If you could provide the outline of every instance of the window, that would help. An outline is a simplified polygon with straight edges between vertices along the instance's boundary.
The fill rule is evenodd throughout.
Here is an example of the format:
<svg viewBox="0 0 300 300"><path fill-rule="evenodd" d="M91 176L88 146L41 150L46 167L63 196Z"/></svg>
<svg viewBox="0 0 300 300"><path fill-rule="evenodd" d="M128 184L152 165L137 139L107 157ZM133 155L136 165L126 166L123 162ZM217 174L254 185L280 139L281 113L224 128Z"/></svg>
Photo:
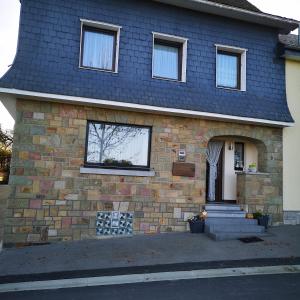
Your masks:
<svg viewBox="0 0 300 300"><path fill-rule="evenodd" d="M216 60L216 86L220 88L226 88L239 90L246 91L246 50L244 49L232 47L224 46L217 45Z"/></svg>
<svg viewBox="0 0 300 300"><path fill-rule="evenodd" d="M219 50L218 49L217 58L218 62L217 63L218 66L217 71L217 85L220 87L225 87L237 89L240 89L240 70L241 58L240 54L236 53L232 53Z"/></svg>
<svg viewBox="0 0 300 300"><path fill-rule="evenodd" d="M94 69L104 71L117 72L118 64L119 43L120 27L104 23L100 23L92 21L81 20L82 22L81 46L80 67L83 68Z"/></svg>
<svg viewBox="0 0 300 300"><path fill-rule="evenodd" d="M162 34L157 33L153 33L153 67L152 74L153 78L173 80L186 82L186 62L187 44L187 40L183 38Z"/></svg>
<svg viewBox="0 0 300 300"><path fill-rule="evenodd" d="M141 169L149 169L150 167L151 128L152 127L119 124L111 123L89 121L87 126L87 137L86 150L85 165L90 166L116 168L123 168L128 169L132 168Z"/></svg>
<svg viewBox="0 0 300 300"><path fill-rule="evenodd" d="M234 169L238 171L243 171L244 169L244 143L235 143L234 158Z"/></svg>

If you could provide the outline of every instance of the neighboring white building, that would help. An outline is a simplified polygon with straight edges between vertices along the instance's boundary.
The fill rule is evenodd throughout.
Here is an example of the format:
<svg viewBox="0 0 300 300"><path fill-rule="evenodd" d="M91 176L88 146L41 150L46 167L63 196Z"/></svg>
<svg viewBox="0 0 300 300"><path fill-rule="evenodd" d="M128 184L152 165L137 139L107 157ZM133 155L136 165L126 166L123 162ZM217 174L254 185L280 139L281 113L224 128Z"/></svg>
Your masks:
<svg viewBox="0 0 300 300"><path fill-rule="evenodd" d="M295 127L285 128L283 132L283 146L284 144L283 159L284 164L283 167L283 198L284 220L285 224L300 224L300 173L299 175L300 167L300 134L300 38L296 35L280 36L281 41L285 46L286 72L286 77L287 99L290 111L295 121Z"/></svg>

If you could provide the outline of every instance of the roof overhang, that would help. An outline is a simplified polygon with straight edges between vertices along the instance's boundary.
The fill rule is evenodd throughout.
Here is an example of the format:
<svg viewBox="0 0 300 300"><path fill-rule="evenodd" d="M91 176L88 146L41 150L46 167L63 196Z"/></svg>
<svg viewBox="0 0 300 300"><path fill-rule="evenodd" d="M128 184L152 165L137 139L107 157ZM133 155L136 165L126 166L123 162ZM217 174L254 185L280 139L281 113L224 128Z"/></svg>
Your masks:
<svg viewBox="0 0 300 300"><path fill-rule="evenodd" d="M162 3L180 7L189 9L205 13L217 15L230 18L263 25L276 28L280 30L280 32L286 34L296 29L299 25L300 21L295 20L273 15L260 12L254 12L247 10L226 5L207 1L203 0L152 0L154 1Z"/></svg>
<svg viewBox="0 0 300 300"><path fill-rule="evenodd" d="M248 124L269 126L270 127L290 127L294 126L294 122L285 122L273 120L261 119L214 113L197 111L182 109L146 105L124 102L82 97L37 92L8 88L0 88L0 99L9 95L13 95L17 99L24 99L41 101L73 104L80 105L86 105L98 107L128 111L140 112L164 115L169 115L193 118L198 118L219 121Z"/></svg>

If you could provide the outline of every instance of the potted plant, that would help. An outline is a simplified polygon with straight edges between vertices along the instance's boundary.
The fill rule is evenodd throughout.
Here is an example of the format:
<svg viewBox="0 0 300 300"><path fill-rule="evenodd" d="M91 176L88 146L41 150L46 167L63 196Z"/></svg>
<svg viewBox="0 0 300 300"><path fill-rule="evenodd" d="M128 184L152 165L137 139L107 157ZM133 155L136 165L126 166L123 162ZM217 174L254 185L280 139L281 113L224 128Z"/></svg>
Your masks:
<svg viewBox="0 0 300 300"><path fill-rule="evenodd" d="M256 173L257 171L257 165L255 163L251 163L250 165L249 163L248 171L252 173Z"/></svg>
<svg viewBox="0 0 300 300"><path fill-rule="evenodd" d="M193 217L189 219L188 218L188 222L190 227L190 232L193 233L203 233L205 228L205 220L207 213L206 211L202 211L200 214Z"/></svg>
<svg viewBox="0 0 300 300"><path fill-rule="evenodd" d="M255 219L259 220L258 221L258 225L263 226L264 226L266 230L268 229L269 219L269 215L265 214L264 214L260 211L253 213L254 220Z"/></svg>

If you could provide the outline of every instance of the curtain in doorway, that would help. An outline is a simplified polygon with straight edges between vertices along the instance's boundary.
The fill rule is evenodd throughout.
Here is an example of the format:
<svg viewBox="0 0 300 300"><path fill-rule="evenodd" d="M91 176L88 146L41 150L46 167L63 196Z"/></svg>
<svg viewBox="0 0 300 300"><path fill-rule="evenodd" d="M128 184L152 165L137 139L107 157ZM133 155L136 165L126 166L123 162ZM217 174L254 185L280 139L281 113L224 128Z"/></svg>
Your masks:
<svg viewBox="0 0 300 300"><path fill-rule="evenodd" d="M209 163L209 175L208 196L208 200L211 201L215 201L215 181L217 177L217 166L222 148L224 144L224 142L220 141L212 141L208 143L208 147L206 152L206 156L207 160Z"/></svg>

